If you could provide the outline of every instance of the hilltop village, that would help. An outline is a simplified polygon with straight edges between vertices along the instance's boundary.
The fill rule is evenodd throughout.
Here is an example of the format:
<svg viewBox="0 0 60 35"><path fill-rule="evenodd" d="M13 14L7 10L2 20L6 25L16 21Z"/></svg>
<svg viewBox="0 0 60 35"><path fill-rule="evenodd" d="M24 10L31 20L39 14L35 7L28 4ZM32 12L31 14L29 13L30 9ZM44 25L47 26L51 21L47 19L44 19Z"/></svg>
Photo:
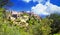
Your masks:
<svg viewBox="0 0 60 35"><path fill-rule="evenodd" d="M29 13L22 11L21 12L11 11L7 12L6 10L6 18L11 21L12 21L12 23L21 27L26 27L30 24L26 21L28 21L30 17L34 17L31 19L35 19L34 18L38 20L42 19L39 17L41 16L37 16L39 15L32 13L34 12Z"/></svg>

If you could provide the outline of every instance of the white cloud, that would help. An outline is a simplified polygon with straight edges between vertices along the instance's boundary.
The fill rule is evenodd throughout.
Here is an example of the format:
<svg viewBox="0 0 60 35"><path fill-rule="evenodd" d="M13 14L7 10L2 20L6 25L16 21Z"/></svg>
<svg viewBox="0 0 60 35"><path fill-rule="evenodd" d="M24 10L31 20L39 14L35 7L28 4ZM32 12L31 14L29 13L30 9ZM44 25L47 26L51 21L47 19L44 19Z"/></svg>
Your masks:
<svg viewBox="0 0 60 35"><path fill-rule="evenodd" d="M50 13L60 13L60 7L56 5L51 4L53 3L46 2L47 8L46 10Z"/></svg>
<svg viewBox="0 0 60 35"><path fill-rule="evenodd" d="M60 13L60 7L56 6L58 5L53 5L52 2L51 4L49 0L48 0L45 5L44 5L40 3L35 6L34 5L31 9L33 13L34 12L36 14L42 15L40 14L46 15L50 15L52 13Z"/></svg>
<svg viewBox="0 0 60 35"><path fill-rule="evenodd" d="M31 1L41 3L47 1L45 0L21 0L28 3Z"/></svg>
<svg viewBox="0 0 60 35"><path fill-rule="evenodd" d="M33 0L33 2L40 2L38 3L45 1L43 0Z"/></svg>
<svg viewBox="0 0 60 35"><path fill-rule="evenodd" d="M27 11L25 12L30 13L30 11Z"/></svg>
<svg viewBox="0 0 60 35"><path fill-rule="evenodd" d="M46 15L50 15L52 13L60 13L60 7L56 5L52 5L54 4L50 3L50 0L47 0L47 3L46 0L22 0L25 2L29 3L30 1L37 2L39 3L35 6L31 7L32 12L34 12L36 14L42 15L40 14ZM44 6L41 2L44 2L42 3L46 2ZM29 12L31 11L26 11Z"/></svg>
<svg viewBox="0 0 60 35"><path fill-rule="evenodd" d="M32 0L21 0L28 3Z"/></svg>
<svg viewBox="0 0 60 35"><path fill-rule="evenodd" d="M31 10L33 11L31 12L34 12L36 14L42 14L47 15L49 14L45 11L47 7L46 6L41 4L37 4L36 6L33 6Z"/></svg>

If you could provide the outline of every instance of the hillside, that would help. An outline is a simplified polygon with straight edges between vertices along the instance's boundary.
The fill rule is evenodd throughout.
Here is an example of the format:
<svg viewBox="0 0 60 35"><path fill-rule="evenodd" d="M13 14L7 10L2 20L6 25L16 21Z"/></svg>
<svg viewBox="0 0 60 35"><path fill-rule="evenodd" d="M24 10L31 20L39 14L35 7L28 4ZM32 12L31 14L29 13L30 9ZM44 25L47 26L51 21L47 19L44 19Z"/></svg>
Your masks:
<svg viewBox="0 0 60 35"><path fill-rule="evenodd" d="M48 17L47 18L43 18L43 19L39 16L33 13L19 12L6 12L2 10L0 12L0 35L52 35L53 34L56 35L54 34L55 30L54 31L55 28L56 27L52 28L51 29L51 24L53 27L53 24L54 20ZM57 27L56 32L58 28L59 30L59 27ZM53 31L51 31L52 29ZM5 12L5 13L4 14L4 12ZM59 20L58 19L58 21L59 21ZM52 33L52 32L53 32L54 33ZM58 33L59 33L60 32L58 32Z"/></svg>
<svg viewBox="0 0 60 35"><path fill-rule="evenodd" d="M32 26L35 26L37 23L40 23L41 20L39 16L36 16L37 15L31 14L32 13L20 12L19 14L17 13L17 14L13 14L11 12L7 12L3 15L3 12L0 12L1 14L0 14L2 17L1 17L1 33L0 34L3 35L5 34L5 35L14 35L14 33L16 33L16 35L19 34L19 32L20 32L21 35L29 35L30 29ZM32 33L30 35L33 35ZM16 30L16 32L14 32ZM18 33L17 33L18 30ZM19 29L17 30L17 29ZM10 31L12 31L10 32ZM11 32L13 32L11 33ZM3 33L5 33L3 34ZM18 16L17 16L18 15ZM31 27L30 26L31 26ZM14 30L13 30L14 29ZM20 30L20 31L19 31ZM23 31L23 32L22 31ZM31 32L32 32L32 31ZM8 33L9 32L9 33Z"/></svg>

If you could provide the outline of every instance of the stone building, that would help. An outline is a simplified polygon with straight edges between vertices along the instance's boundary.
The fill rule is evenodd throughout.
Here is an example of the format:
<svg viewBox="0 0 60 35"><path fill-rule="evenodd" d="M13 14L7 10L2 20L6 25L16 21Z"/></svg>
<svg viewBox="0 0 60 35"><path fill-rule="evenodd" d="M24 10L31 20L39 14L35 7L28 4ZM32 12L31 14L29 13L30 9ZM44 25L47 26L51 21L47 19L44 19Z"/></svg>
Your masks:
<svg viewBox="0 0 60 35"><path fill-rule="evenodd" d="M28 26L28 23L26 21L28 20L29 16L23 15L25 16L21 16L25 13L21 12L11 11L11 13L10 11L8 15L7 13L7 19L11 19L9 20L13 21L13 24L20 25L21 27L26 26ZM18 19L18 20L17 21L17 19Z"/></svg>

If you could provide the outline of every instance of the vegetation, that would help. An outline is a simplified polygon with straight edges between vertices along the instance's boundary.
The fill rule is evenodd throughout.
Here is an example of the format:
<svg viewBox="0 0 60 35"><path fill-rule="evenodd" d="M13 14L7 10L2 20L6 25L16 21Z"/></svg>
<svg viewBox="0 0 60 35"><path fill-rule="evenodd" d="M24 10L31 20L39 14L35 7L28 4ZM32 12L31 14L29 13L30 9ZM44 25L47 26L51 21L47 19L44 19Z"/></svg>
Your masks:
<svg viewBox="0 0 60 35"><path fill-rule="evenodd" d="M60 15L58 14L52 14L47 18L52 19L53 19L53 23L51 25L52 30L51 31L52 34L60 33Z"/></svg>
<svg viewBox="0 0 60 35"><path fill-rule="evenodd" d="M29 19L26 22L29 24L27 27L20 27L21 26L15 25L13 23L11 20L10 21L7 19L6 18L3 19L2 17L4 16L2 16L3 13L1 11L0 14L1 16L0 16L0 33L1 35L51 35L53 34L56 35L57 33L52 33L58 30L57 29L59 29L59 25L57 24L55 26L57 27L53 27L54 26L54 18L57 19L59 21L59 19L54 17L53 19L50 15L49 17L43 19L39 19L37 18L33 15L31 16L30 15L27 15L30 16ZM22 22L19 19L15 19L18 20L19 22ZM57 17L60 17L60 16L57 16ZM55 28L58 28L55 30ZM3 22L3 20L5 21ZM59 34L59 31L58 34ZM23 14L24 15L24 14ZM51 18L50 17L51 17ZM4 19L5 19L5 20ZM57 25L58 25L58 26Z"/></svg>
<svg viewBox="0 0 60 35"><path fill-rule="evenodd" d="M25 16L29 16L27 21L26 21L27 24L28 22L28 26L24 27L21 27L19 24L20 21L21 22L21 24L25 25L23 24L26 22L22 22L21 21L23 19L19 19L19 18L15 20L17 22L18 22L17 24L19 25L14 24L12 23L15 22L11 20L6 19L7 16L6 15L5 8L1 8L8 3L8 0L5 1L7 3L3 3L4 1L4 0L0 0L1 4L0 2L0 35L60 35L60 15L58 14L51 14L51 15L47 17L42 19L40 17L40 19L35 17L34 15L30 15L26 13L21 15L21 17Z"/></svg>

